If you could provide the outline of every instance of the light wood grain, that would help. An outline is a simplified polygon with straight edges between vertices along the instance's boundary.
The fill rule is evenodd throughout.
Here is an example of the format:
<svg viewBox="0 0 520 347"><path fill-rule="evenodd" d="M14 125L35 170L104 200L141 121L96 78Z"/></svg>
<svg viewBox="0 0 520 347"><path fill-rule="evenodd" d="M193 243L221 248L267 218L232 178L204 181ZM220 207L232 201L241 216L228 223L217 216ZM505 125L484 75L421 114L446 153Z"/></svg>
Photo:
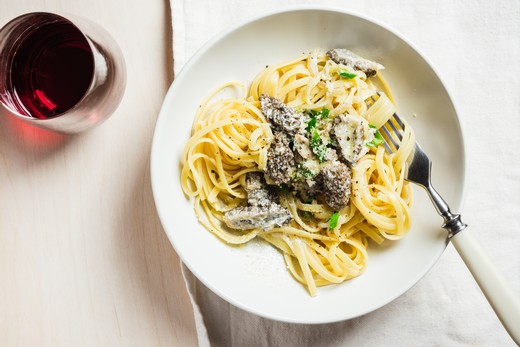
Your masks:
<svg viewBox="0 0 520 347"><path fill-rule="evenodd" d="M48 132L27 126L3 111L0 115L0 346L188 346L197 345L191 305L181 275L178 258L167 239L156 213L151 191L149 167L150 147L155 123L163 98L172 79L171 28L168 2L163 0L137 1L113 0L70 1L50 0L1 0L0 25L22 13L34 11L62 11L90 18L107 29L119 43L126 59L128 78L125 96L116 113L101 126L77 136L69 137Z"/></svg>

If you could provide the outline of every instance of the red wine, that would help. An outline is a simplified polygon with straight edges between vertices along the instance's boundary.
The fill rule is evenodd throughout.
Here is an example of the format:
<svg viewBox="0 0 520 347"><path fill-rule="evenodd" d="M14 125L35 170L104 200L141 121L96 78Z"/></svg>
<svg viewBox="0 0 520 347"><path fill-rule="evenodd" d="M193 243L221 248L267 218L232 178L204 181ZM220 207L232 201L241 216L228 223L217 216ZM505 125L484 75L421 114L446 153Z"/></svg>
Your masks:
<svg viewBox="0 0 520 347"><path fill-rule="evenodd" d="M81 100L88 90L92 82L94 71L94 56L87 40L78 28L69 21L63 19L50 21L26 31L20 39L14 48L10 63L9 76L6 84L12 99L13 104L21 114L31 117L44 119L58 116L71 109Z"/></svg>

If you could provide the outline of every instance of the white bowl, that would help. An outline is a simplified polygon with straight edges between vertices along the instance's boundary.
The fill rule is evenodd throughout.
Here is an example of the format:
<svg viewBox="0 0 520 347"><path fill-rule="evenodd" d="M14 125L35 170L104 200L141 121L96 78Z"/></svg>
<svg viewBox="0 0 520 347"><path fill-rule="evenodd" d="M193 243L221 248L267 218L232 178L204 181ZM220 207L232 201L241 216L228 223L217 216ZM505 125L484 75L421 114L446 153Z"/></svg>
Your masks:
<svg viewBox="0 0 520 347"><path fill-rule="evenodd" d="M391 29L371 19L341 10L321 7L298 7L265 15L245 22L216 36L200 49L176 78L166 97L157 122L152 146L151 169L153 191L157 209L164 228L171 242L181 259L200 281L221 297L234 305L264 317L287 322L308 323L324 323L350 319L370 312L390 302L414 285L433 265L443 252L447 244L445 231L440 227L442 220L436 213L425 192L414 186L415 201L412 211L412 227L406 238L395 242L387 241L381 246L370 245L367 269L361 276L341 284L318 288L318 297L310 297L305 287L295 281L286 270L281 254L267 244L256 242L240 247L231 247L222 242L197 222L191 202L183 195L180 185L180 160L183 147L189 137L193 119L198 106L209 93L222 83L232 80L250 82L265 66L287 60L314 49L346 48L386 66L384 74L394 92L400 116L406 118L415 130L418 140L433 162L433 182L454 211L458 211L462 202L464 179L464 148L462 134L453 103L445 87L427 59L408 41Z"/></svg>

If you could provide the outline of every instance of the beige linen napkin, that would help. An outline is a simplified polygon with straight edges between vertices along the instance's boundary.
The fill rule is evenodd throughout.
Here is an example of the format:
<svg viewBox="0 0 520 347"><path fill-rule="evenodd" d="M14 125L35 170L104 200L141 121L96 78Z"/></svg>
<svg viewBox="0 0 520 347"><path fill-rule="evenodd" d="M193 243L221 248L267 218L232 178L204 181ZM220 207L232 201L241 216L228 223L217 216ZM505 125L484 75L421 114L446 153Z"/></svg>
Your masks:
<svg viewBox="0 0 520 347"><path fill-rule="evenodd" d="M386 1L382 0L354 1L329 0L318 3L349 9L375 18L398 30L417 45L432 61L453 93L464 126L468 169L464 218L516 290L520 293L520 167L520 66L520 1L475 1L471 0L424 2L409 0ZM229 304L211 292L185 268L185 276L193 301L200 345L227 346L432 346L509 346L513 344L453 248L450 246L437 264L419 283L399 298L377 311L353 320L327 325L300 325L277 322L255 316ZM171 0L173 32L174 69L177 74L189 58L202 44L217 32L247 18L275 8L295 4L317 4L309 1Z"/></svg>

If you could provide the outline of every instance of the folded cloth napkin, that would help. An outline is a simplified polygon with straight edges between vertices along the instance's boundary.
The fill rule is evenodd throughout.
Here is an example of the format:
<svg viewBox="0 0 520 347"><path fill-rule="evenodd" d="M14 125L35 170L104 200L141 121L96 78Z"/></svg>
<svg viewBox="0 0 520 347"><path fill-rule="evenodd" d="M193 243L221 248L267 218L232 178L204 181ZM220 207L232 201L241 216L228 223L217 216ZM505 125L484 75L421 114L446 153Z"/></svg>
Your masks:
<svg viewBox="0 0 520 347"><path fill-rule="evenodd" d="M377 19L396 29L416 44L431 59L455 97L466 137L467 164L466 200L463 217L516 291L520 294L520 165L517 155L520 144L520 27L520 2L501 0L493 2L466 0L456 2L445 0L433 2L368 0L360 1L322 0L319 4L332 5L362 13ZM399 298L379 310L356 319L327 325L300 325L277 322L255 316L225 302L204 286L185 267L185 276L194 307L200 346L365 346L405 346L428 345L451 346L512 346L513 342L504 330L453 247L449 246L437 264L419 283ZM177 74L193 53L215 33L247 18L281 6L317 3L308 1L276 0L251 1L229 0L171 0L173 31L174 70Z"/></svg>

